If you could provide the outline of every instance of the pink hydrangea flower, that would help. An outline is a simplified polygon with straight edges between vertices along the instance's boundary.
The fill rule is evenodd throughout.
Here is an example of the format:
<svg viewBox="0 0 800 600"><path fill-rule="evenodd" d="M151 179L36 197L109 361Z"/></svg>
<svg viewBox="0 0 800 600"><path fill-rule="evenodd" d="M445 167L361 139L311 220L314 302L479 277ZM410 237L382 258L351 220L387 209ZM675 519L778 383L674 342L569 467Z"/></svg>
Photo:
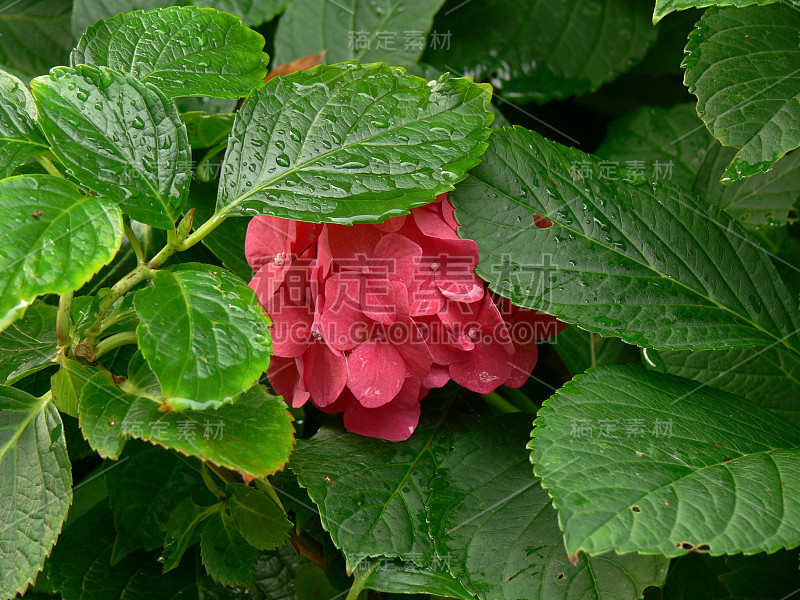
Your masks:
<svg viewBox="0 0 800 600"><path fill-rule="evenodd" d="M430 389L444 386L450 379L477 393L490 393L502 384L520 388L530 375L537 358L537 340L553 336L562 327L554 318L535 311L518 308L488 292L474 271L479 259L477 243L459 238L451 204L445 193L431 204L412 210L410 215L392 218L376 225L318 225L262 216L251 219L246 240L246 256L255 274L250 284L273 320L274 355L267 374L272 385L292 406L299 407L309 401L325 412L343 412L346 429L359 434L393 440L406 440L413 432L420 417L420 401ZM539 227L550 224L542 218Z"/></svg>

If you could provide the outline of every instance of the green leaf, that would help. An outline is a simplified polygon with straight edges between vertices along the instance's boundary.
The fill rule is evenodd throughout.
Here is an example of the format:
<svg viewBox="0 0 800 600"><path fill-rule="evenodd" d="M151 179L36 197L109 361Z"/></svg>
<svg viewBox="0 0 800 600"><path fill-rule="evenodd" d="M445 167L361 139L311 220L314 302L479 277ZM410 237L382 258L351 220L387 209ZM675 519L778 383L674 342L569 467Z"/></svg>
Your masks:
<svg viewBox="0 0 800 600"><path fill-rule="evenodd" d="M49 148L36 127L35 122L37 117L37 113L33 98L23 82L13 75L0 71L0 130L0 179L7 177L19 166L35 155Z"/></svg>
<svg viewBox="0 0 800 600"><path fill-rule="evenodd" d="M722 146L715 142L709 149L701 166L694 184L694 192L710 203L721 207L733 217L748 227L757 227L765 225L785 225L790 212L800 197L800 152L792 152L777 162L769 173L758 173L744 180L723 184L718 179L736 153L736 149Z"/></svg>
<svg viewBox="0 0 800 600"><path fill-rule="evenodd" d="M262 477L270 475L282 468L294 446L293 430L290 415L282 399L267 394L262 386L254 386L233 405L226 405L217 410L160 411L162 404L154 378L140 352L131 359L128 379L122 384L123 391L116 387L109 373L96 374L85 386L80 402L82 430L94 448L106 450L108 456L118 456L125 437L134 437L202 459L251 477Z"/></svg>
<svg viewBox="0 0 800 600"><path fill-rule="evenodd" d="M189 495L198 501L214 502L213 496L207 492L201 476L182 460L158 447L146 445L133 447L135 451L126 454L128 458L116 468L107 472L106 479L117 535L111 557L112 564L116 563L135 549L153 550L161 547L164 541L164 531L175 508Z"/></svg>
<svg viewBox="0 0 800 600"><path fill-rule="evenodd" d="M25 79L48 72L52 66L66 63L73 43L70 27L71 0L0 0L0 38L3 42L0 46L0 64L9 68L18 76Z"/></svg>
<svg viewBox="0 0 800 600"><path fill-rule="evenodd" d="M186 126L190 145L196 149L212 147L226 141L231 130L235 115L231 113L208 114L198 111L183 113L179 116Z"/></svg>
<svg viewBox="0 0 800 600"><path fill-rule="evenodd" d="M349 572L368 557L407 557L419 566L429 566L435 558L433 544L428 533L425 502L429 492L429 484L438 463L448 450L455 435L462 433L476 417L468 409L458 418L446 420L450 411L463 412L450 403L440 400L437 406L432 406L422 418L413 436L406 442L398 443L363 437L347 432L340 426L325 426L310 440L300 441L291 458L290 468L297 474L299 484L307 489L310 497L318 507L323 526L330 532L334 544L343 550Z"/></svg>
<svg viewBox="0 0 800 600"><path fill-rule="evenodd" d="M495 130L481 163L451 197L462 236L477 240L482 258L476 272L490 283L490 288L521 306L538 309L594 333L622 338L625 342L651 348L693 350L778 344L800 353L800 319L796 305L763 249L727 214L674 187L590 178L582 179L575 166L581 163L598 164L588 155L545 139L536 133L516 128ZM555 223L551 228L539 229L533 219L538 214Z"/></svg>
<svg viewBox="0 0 800 600"><path fill-rule="evenodd" d="M606 555L582 559L574 566L569 564L563 548L562 537L550 499L538 480L531 476L529 457L524 446L530 435L530 421L517 414L508 414L473 429L455 441L452 449L441 463L433 480L428 505L428 515L437 555L444 558L450 572L462 581L467 589L483 599L503 599L572 597L604 599L639 598L645 587L664 583L668 562L664 557L630 554L626 556Z"/></svg>
<svg viewBox="0 0 800 600"><path fill-rule="evenodd" d="M775 414L734 395L707 387L700 389L694 381L628 366L598 368L575 378L544 403L536 421L530 446L534 468L557 508L567 551L574 557L580 550L592 555L608 551L654 553L675 556L694 550L714 555L762 552L800 545L800 506L794 500L800 489L800 475L795 467L800 457L800 429Z"/></svg>
<svg viewBox="0 0 800 600"><path fill-rule="evenodd" d="M463 600L473 600L474 596L468 592L460 582L448 572L445 563L440 559L435 559L435 565L431 567L421 567L411 562L404 562L397 559L366 559L359 567L358 571L375 569L366 577L364 588L382 592L400 594L425 594Z"/></svg>
<svg viewBox="0 0 800 600"><path fill-rule="evenodd" d="M148 10L170 6L187 4L186 0L73 0L72 15L72 29L75 39L79 39L89 26L100 20L109 18L121 13L125 13L135 10Z"/></svg>
<svg viewBox="0 0 800 600"><path fill-rule="evenodd" d="M257 549L247 543L238 530L232 518L224 511L219 511L207 518L201 537L201 549L203 562L209 575L215 580L226 585L243 585L247 587L253 586L253 574L259 554Z"/></svg>
<svg viewBox="0 0 800 600"><path fill-rule="evenodd" d="M57 538L72 499L71 467L67 454L62 423L57 410L47 399L33 397L15 388L0 385L0 472L2 476L0 512L0 572L4 574L0 580L0 598L11 598L23 592L41 569Z"/></svg>
<svg viewBox="0 0 800 600"><path fill-rule="evenodd" d="M572 375L577 375L592 367L603 366L617 363L625 349L625 344L615 338L603 338L596 334L584 331L574 326L567 326L558 334L552 343Z"/></svg>
<svg viewBox="0 0 800 600"><path fill-rule="evenodd" d="M276 55L274 63L278 65L287 63L305 56L327 50L326 60L329 64L347 61L358 61L362 63L384 62L389 64L410 67L416 64L429 41L428 35L434 16L442 5L444 0L408 3L403 0L388 0L373 4L352 0L343 0L322 5L316 0L293 0L280 20L276 34Z"/></svg>
<svg viewBox="0 0 800 600"><path fill-rule="evenodd" d="M158 378L167 405L174 410L214 408L232 402L253 385L267 369L272 350L268 328L271 323L261 307L255 294L245 283L222 268L190 263L156 274L152 286L139 290L134 297L134 305L140 321L137 331L140 349Z"/></svg>
<svg viewBox="0 0 800 600"><path fill-rule="evenodd" d="M271 20L285 9L290 0L193 0L193 5L209 7L228 13L235 15L241 18L245 25L250 26L256 26Z"/></svg>
<svg viewBox="0 0 800 600"><path fill-rule="evenodd" d="M691 190L707 149L713 139L698 117L693 104L683 103L668 109L660 107L643 107L611 123L606 139L596 151L596 155L615 166L652 181L663 181ZM607 175L602 171L593 176Z"/></svg>
<svg viewBox="0 0 800 600"><path fill-rule="evenodd" d="M240 533L249 544L261 550L273 550L283 545L288 538L292 524L288 519L282 507L267 493L253 487L238 483L229 483L224 490L229 494L228 507L231 515Z"/></svg>
<svg viewBox="0 0 800 600"><path fill-rule="evenodd" d="M165 529L163 570L165 573L177 567L188 548L200 541L200 535L202 528L198 529L211 514L219 509L218 505L208 506L199 506L190 498L185 498L172 512L166 525Z"/></svg>
<svg viewBox="0 0 800 600"><path fill-rule="evenodd" d="M51 378L53 404L61 411L73 417L77 417L79 413L78 408L78 402L85 384L99 369L95 367L83 365L71 359L61 356L60 361L60 368Z"/></svg>
<svg viewBox="0 0 800 600"><path fill-rule="evenodd" d="M691 8L705 8L713 6L726 6L743 7L753 5L763 5L770 4L774 2L782 2L785 0L656 0L655 8L653 16L653 22L657 23L668 14L674 11L685 10Z"/></svg>
<svg viewBox="0 0 800 600"><path fill-rule="evenodd" d="M722 177L723 182L741 179L769 170L784 154L800 145L800 69L791 69L799 60L800 13L793 6L775 6L718 9L714 8L707 10L690 36L683 65L686 71L684 82L698 99L697 111L710 131L723 145L740 148Z"/></svg>
<svg viewBox="0 0 800 600"><path fill-rule="evenodd" d="M438 41L432 37L423 60L446 71L490 81L499 96L520 102L542 102L588 92L613 79L641 60L656 37L656 30L651 26L648 3L634 0L575 0L523 2L512 0L496 0L466 3L462 0L449 0L434 20L433 30L438 33Z"/></svg>
<svg viewBox="0 0 800 600"><path fill-rule="evenodd" d="M81 38L71 57L71 65L87 64L110 67L156 86L170 98L180 96L209 96L223 98L239 98L245 96L253 89L262 86L269 57L261 51L265 42L261 35L242 25L238 17L212 9L187 6L123 13L91 26Z"/></svg>
<svg viewBox="0 0 800 600"><path fill-rule="evenodd" d="M157 89L139 81L134 77L108 69L81 65L73 69L64 67L56 68L47 76L38 78L31 83L39 111L39 121L56 156L80 182L95 191L117 201L125 212L138 221L164 229L172 228L185 202L191 177L189 145L185 129L174 105Z"/></svg>
<svg viewBox="0 0 800 600"><path fill-rule="evenodd" d="M37 296L49 293L60 294L78 289L104 265L111 260L120 246L122 234L122 219L119 209L107 200L83 196L76 185L66 180L46 175L26 175L0 180L0 332L20 317Z"/></svg>
<svg viewBox="0 0 800 600"><path fill-rule="evenodd" d="M410 208L428 203L438 194L448 191L474 166L485 149L491 120L489 87L477 85L468 80L443 78L432 83L404 73L402 68L348 63L330 66L323 66L270 80L265 87L251 94L238 111L222 170L217 207L219 213L246 215L261 214L317 222L372 222L408 212Z"/></svg>
<svg viewBox="0 0 800 600"><path fill-rule="evenodd" d="M663 351L659 353L667 372L694 380L699 382L743 397L778 414L788 421L800 426L800 361L792 355L772 349L736 349L696 352L679 352Z"/></svg>
<svg viewBox="0 0 800 600"><path fill-rule="evenodd" d="M54 364L57 355L56 340L56 308L36 301L27 310L24 317L13 324L0 335L0 384L12 385L23 378Z"/></svg>
<svg viewBox="0 0 800 600"><path fill-rule="evenodd" d="M162 575L157 553L134 552L115 565L111 566L110 559L115 537L112 516L105 502L66 527L59 544L48 561L48 573L56 590L64 600L180 600L206 600L219 597L222 592L212 584L197 561L184 561L180 568Z"/></svg>

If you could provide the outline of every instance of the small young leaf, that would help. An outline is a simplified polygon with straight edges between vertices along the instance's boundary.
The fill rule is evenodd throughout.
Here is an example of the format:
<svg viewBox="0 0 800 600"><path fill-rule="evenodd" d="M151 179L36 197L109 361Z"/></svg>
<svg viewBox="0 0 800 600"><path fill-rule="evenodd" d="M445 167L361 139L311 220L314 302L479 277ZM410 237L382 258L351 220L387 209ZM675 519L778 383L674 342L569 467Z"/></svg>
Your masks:
<svg viewBox="0 0 800 600"><path fill-rule="evenodd" d="M692 379L706 385L739 395L780 415L788 421L800 426L800 360L792 355L773 349L736 349L696 352L683 352L661 351L659 355L665 367L666 372Z"/></svg>
<svg viewBox="0 0 800 600"><path fill-rule="evenodd" d="M259 555L258 550L249 544L240 534L232 518L224 511L217 511L206 520L201 537L201 556L208 573L215 581L228 585L243 585L250 588L253 583L253 575Z"/></svg>
<svg viewBox="0 0 800 600"><path fill-rule="evenodd" d="M421 567L409 561L405 562L398 559L390 560L382 559L366 559L359 569L371 571L367 577L364 585L365 589L397 594L423 594L463 600L474 600L475 597L466 590L459 580L449 573L445 561L436 561L440 563L433 567Z"/></svg>
<svg viewBox="0 0 800 600"><path fill-rule="evenodd" d="M656 38L656 29L651 26L648 2L624 0L572 0L525 2L514 0L493 0L489 2L465 2L461 0L449 0L436 17L423 61L455 75L469 74L477 80L489 80L501 97L520 102L534 101L540 102L588 92L613 79L640 61Z"/></svg>
<svg viewBox="0 0 800 600"><path fill-rule="evenodd" d="M293 428L290 414L281 398L268 395L262 386L255 385L232 405L226 405L217 410L162 411L163 404L156 380L138 351L130 361L128 378L119 389L108 372L102 372L92 377L84 388L80 403L81 426L86 437L94 448L112 458L118 457L126 438L135 437L200 458L251 477L266 477L282 468L294 446Z"/></svg>
<svg viewBox="0 0 800 600"><path fill-rule="evenodd" d="M189 144L195 149L210 148L226 141L232 127L235 115L231 113L208 114L198 111L181 113L180 117L187 129Z"/></svg>
<svg viewBox="0 0 800 600"><path fill-rule="evenodd" d="M60 531L72 499L71 466L67 454L62 423L57 409L45 399L35 398L15 388L0 385L0 472L2 476L2 501L0 505L0 576L0 598L13 598L18 593L23 593L39 571L52 548Z"/></svg>
<svg viewBox="0 0 800 600"><path fill-rule="evenodd" d="M476 272L490 283L490 288L521 306L538 309L584 329L645 347L694 350L779 344L800 354L800 313L764 249L726 213L673 186L635 185L625 181L582 177L575 166L583 162L596 167L597 159L545 139L536 133L517 127L495 130L481 163L451 197L462 235L477 241L482 257ZM535 215L549 219L554 225L540 229L535 223Z"/></svg>
<svg viewBox="0 0 800 600"><path fill-rule="evenodd" d="M35 124L37 113L33 99L25 84L16 77L0 70L0 130L0 179L10 176L15 169L31 157L50 148L37 129Z"/></svg>
<svg viewBox="0 0 800 600"><path fill-rule="evenodd" d="M777 415L738 396L707 387L700 389L694 381L629 366L600 367L577 377L545 402L537 418L530 445L534 467L557 508L567 550L572 557L582 550L591 556L608 551L654 553L677 557L691 550L717 555L769 551L800 546L800 505L794 500L800 492L800 430Z"/></svg>
<svg viewBox="0 0 800 600"><path fill-rule="evenodd" d="M185 498L171 513L165 528L163 573L170 571L178 566L187 549L200 541L200 536L205 519L219 509L219 505L207 506L199 506L195 504L192 498Z"/></svg>
<svg viewBox="0 0 800 600"><path fill-rule="evenodd" d="M56 307L35 301L27 310L24 317L13 324L0 335L0 384L12 385L21 379L42 369L54 364L57 353L56 340Z"/></svg>
<svg viewBox="0 0 800 600"><path fill-rule="evenodd" d="M656 0L655 8L653 16L653 22L657 23L668 14L674 11L684 10L692 8L705 8L713 6L728 6L741 7L753 5L764 5L776 2L781 2L784 0ZM794 0L787 0L790 2Z"/></svg>
<svg viewBox="0 0 800 600"><path fill-rule="evenodd" d="M7 67L20 77L26 79L45 73L54 65L67 63L70 50L74 42L70 30L70 22L71 0L0 0L0 39L4 40L0 47L0 65Z"/></svg>
<svg viewBox="0 0 800 600"><path fill-rule="evenodd" d="M62 356L60 359L61 367L51 378L53 402L59 410L73 417L78 417L78 402L85 384L98 371L96 367L83 365L71 359Z"/></svg>
<svg viewBox="0 0 800 600"><path fill-rule="evenodd" d="M109 69L80 65L74 69L63 67L55 68L49 75L35 79L31 84L39 111L39 121L56 156L80 182L93 190L118 202L124 211L138 221L164 229L172 228L185 202L191 177L189 145L185 128L181 122L176 107L159 90L132 77Z"/></svg>
<svg viewBox="0 0 800 600"><path fill-rule="evenodd" d="M763 7L708 9L690 36L683 65L686 71L684 80L690 91L698 97L697 111L712 134L726 146L734 146L740 149L721 178L723 182L741 179L769 170L784 154L800 145L800 69L796 68L800 54L800 11L790 5L772 5Z"/></svg>
<svg viewBox="0 0 800 600"><path fill-rule="evenodd" d="M110 67L156 86L170 98L181 96L208 96L222 98L239 98L245 96L253 89L263 85L268 57L262 50L265 42L261 35L242 25L239 17L209 8L187 6L123 13L92 25L81 38L71 57L71 65L87 64Z"/></svg>
<svg viewBox="0 0 800 600"><path fill-rule="evenodd" d="M432 201L436 195L452 189L485 150L491 119L489 86L473 84L470 80L442 78L432 83L404 73L402 69L379 64L365 65L347 63L315 68L270 80L264 88L251 94L238 112L222 169L217 206L219 213L245 215L264 214L307 221L349 223L378 221Z"/></svg>
<svg viewBox="0 0 800 600"><path fill-rule="evenodd" d="M259 304L255 294L245 283L222 268L190 263L157 274L151 287L141 289L134 295L134 305L140 321L137 331L139 347L158 378L166 404L173 410L214 408L232 402L253 385L267 369L272 350L268 328L271 323Z"/></svg>
<svg viewBox="0 0 800 600"><path fill-rule="evenodd" d="M0 180L0 332L20 317L37 296L48 293L60 294L78 289L104 265L111 260L120 246L122 235L122 217L118 208L106 199L83 196L76 185L64 179L47 175L25 175Z"/></svg>
<svg viewBox="0 0 800 600"><path fill-rule="evenodd" d="M261 550L273 550L281 546L287 540L292 524L288 519L282 507L271 497L266 493L256 488L237 483L231 483L226 486L226 491L229 495L228 505L230 513L239 531L249 544Z"/></svg>
<svg viewBox="0 0 800 600"><path fill-rule="evenodd" d="M336 4L321 8L317 0L292 0L279 22L276 34L276 55L274 64L284 64L304 56L327 50L326 60L329 64L347 61L357 61L363 64L379 62L407 67L415 66L428 43L428 36L434 16L443 4L443 0L408 3L403 0L386 0L379 4L364 3L357 0L338 0Z"/></svg>

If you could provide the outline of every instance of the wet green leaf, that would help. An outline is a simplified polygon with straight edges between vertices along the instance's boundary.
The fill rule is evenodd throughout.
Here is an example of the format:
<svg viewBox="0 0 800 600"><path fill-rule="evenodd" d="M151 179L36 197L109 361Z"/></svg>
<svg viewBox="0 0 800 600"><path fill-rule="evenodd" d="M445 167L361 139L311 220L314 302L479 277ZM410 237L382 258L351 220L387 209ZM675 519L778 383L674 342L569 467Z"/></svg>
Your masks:
<svg viewBox="0 0 800 600"><path fill-rule="evenodd" d="M16 77L0 70L0 130L0 179L7 177L20 165L33 156L48 149L48 145L39 132L35 124L37 113L33 99L25 84Z"/></svg>
<svg viewBox="0 0 800 600"><path fill-rule="evenodd" d="M57 352L56 343L56 308L36 301L27 310L24 317L18 320L0 335L0 384L10 385L31 374L54 364Z"/></svg>

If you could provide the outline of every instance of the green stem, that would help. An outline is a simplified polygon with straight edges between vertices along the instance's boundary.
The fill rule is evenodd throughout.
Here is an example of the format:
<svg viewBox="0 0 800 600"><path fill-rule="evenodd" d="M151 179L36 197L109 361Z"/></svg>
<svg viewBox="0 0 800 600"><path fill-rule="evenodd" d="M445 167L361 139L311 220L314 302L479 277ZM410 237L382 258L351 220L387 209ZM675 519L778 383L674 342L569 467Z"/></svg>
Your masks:
<svg viewBox="0 0 800 600"><path fill-rule="evenodd" d="M124 232L137 258L137 262L139 266L145 264L146 260L142 247L130 224L129 218L125 217L123 222Z"/></svg>
<svg viewBox="0 0 800 600"><path fill-rule="evenodd" d="M34 159L51 175L58 177L64 178L64 176L54 164L50 159L40 154L35 156Z"/></svg>
<svg viewBox="0 0 800 600"><path fill-rule="evenodd" d="M506 387L503 388L510 401L525 412L529 412L532 414L536 414L540 407L518 389Z"/></svg>
<svg viewBox="0 0 800 600"><path fill-rule="evenodd" d="M590 332L590 347L591 367L597 367L596 350L596 334Z"/></svg>
<svg viewBox="0 0 800 600"><path fill-rule="evenodd" d="M136 332L124 332L112 335L100 341L97 345L94 355L95 360L110 351L124 345L134 344L138 343Z"/></svg>
<svg viewBox="0 0 800 600"><path fill-rule="evenodd" d="M131 308L125 310L121 310L114 313L102 321L99 328L99 332L101 333L116 323L129 316L135 313L135 309Z"/></svg>
<svg viewBox="0 0 800 600"><path fill-rule="evenodd" d="M380 563L380 561L375 561L369 568L358 572L354 577L354 580L350 590L347 595L345 600L356 600L362 593L369 577L373 573Z"/></svg>
<svg viewBox="0 0 800 600"><path fill-rule="evenodd" d="M520 409L515 406L496 392L492 392L488 394L482 394L487 403L502 413L510 413L521 412Z"/></svg>
<svg viewBox="0 0 800 600"><path fill-rule="evenodd" d="M182 243L179 249L180 251L184 251L190 248L203 239L211 233L229 217L226 215L215 213L209 220L204 223L186 238Z"/></svg>
<svg viewBox="0 0 800 600"><path fill-rule="evenodd" d="M71 313L71 308L74 292L70 291L61 295L59 301L57 315L56 328L57 346L65 348L69 347L71 342L70 335L71 321L70 317Z"/></svg>

